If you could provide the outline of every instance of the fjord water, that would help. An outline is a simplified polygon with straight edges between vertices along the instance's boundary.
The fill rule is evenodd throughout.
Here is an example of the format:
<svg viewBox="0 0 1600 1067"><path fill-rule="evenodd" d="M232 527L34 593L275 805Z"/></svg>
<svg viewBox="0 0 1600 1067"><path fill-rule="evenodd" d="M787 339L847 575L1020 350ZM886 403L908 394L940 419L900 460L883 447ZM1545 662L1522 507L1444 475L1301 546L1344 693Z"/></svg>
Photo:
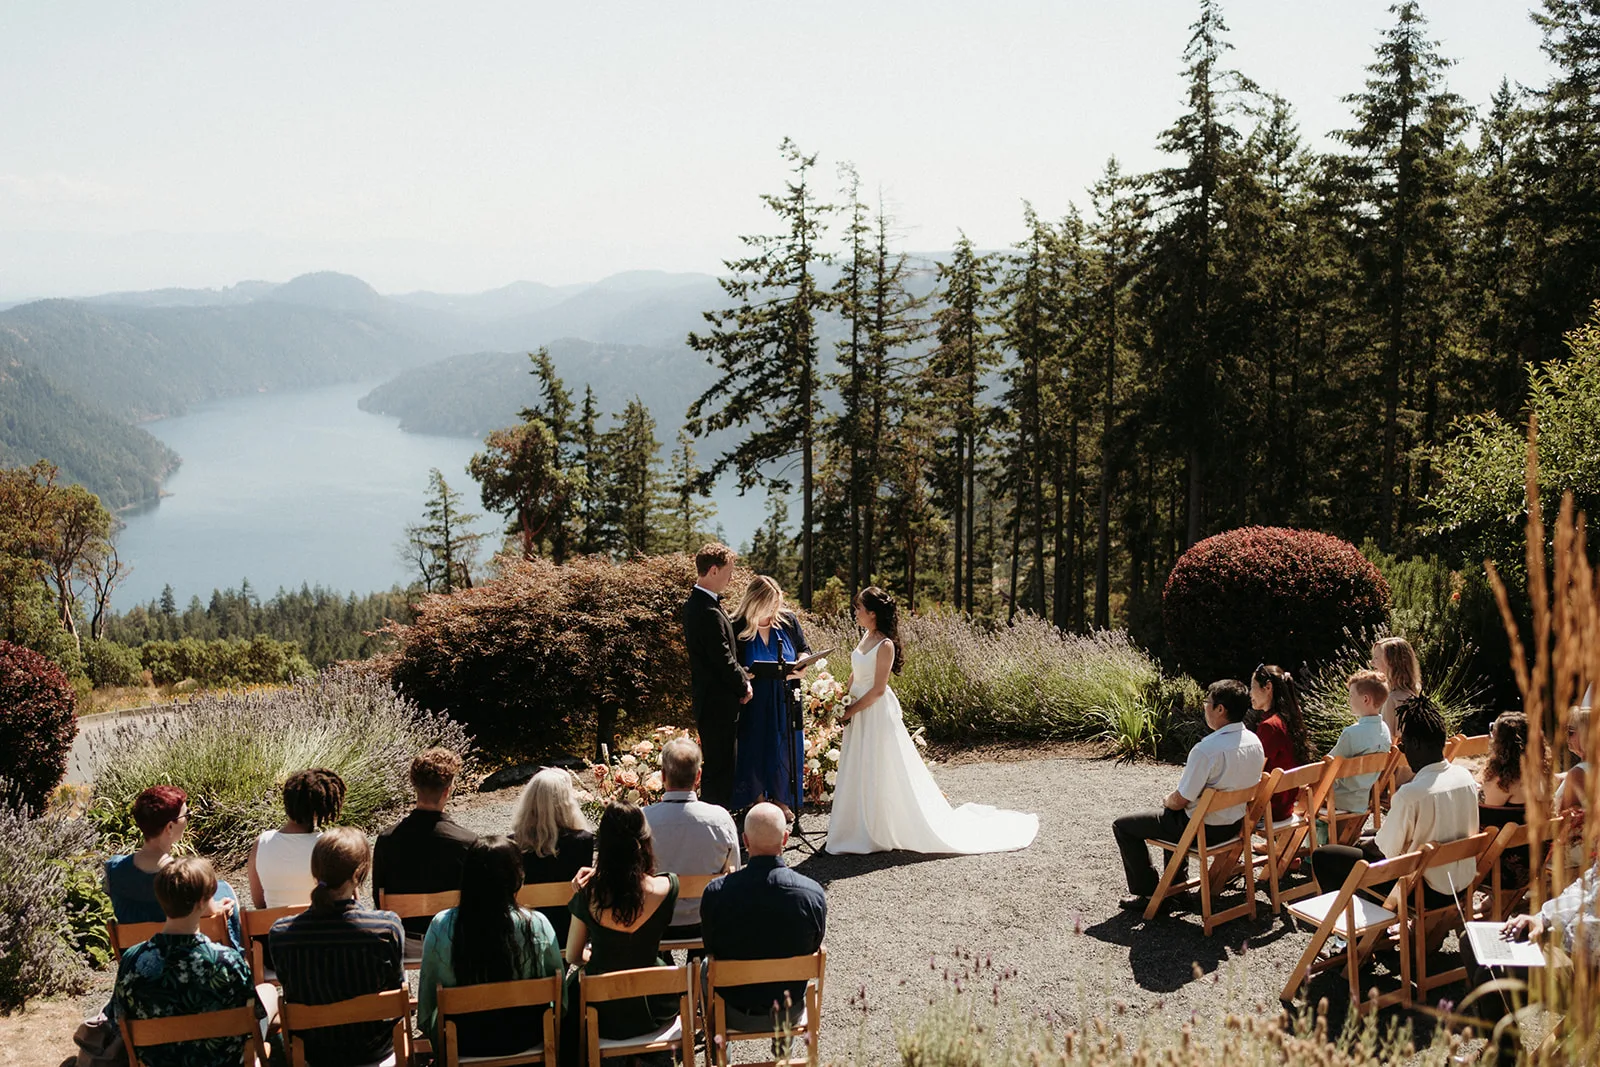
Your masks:
<svg viewBox="0 0 1600 1067"><path fill-rule="evenodd" d="M117 541L122 560L134 569L114 598L120 611L159 597L164 584L171 583L181 609L193 594L206 601L214 588L237 587L244 578L263 600L281 587L297 589L304 583L363 594L413 580L397 549L407 523L420 521L430 468L438 467L472 512L481 512L476 485L465 473L466 462L482 443L472 438L420 435L400 431L397 418L363 412L356 404L376 382L240 396L196 407L187 414L147 424L146 428L180 454L183 464L165 485L167 494L157 506L127 515ZM765 499L754 494L741 498L731 489L716 493L717 520L733 544L748 539L760 521ZM501 518L483 517L476 528L495 535L484 546L497 542Z"/></svg>

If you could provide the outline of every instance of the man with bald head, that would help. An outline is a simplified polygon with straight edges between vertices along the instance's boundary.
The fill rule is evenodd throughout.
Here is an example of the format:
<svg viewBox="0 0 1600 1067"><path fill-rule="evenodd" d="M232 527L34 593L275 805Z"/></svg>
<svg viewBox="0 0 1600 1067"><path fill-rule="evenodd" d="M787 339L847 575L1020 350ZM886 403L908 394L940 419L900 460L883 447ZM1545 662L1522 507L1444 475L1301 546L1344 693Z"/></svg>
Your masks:
<svg viewBox="0 0 1600 1067"><path fill-rule="evenodd" d="M779 806L762 802L752 807L745 817L744 837L749 856L746 866L712 882L706 889L699 909L706 952L713 958L732 960L780 959L813 953L822 945L827 906L822 888L816 881L785 866L782 854L788 839L787 821ZM725 994L731 1026L736 1029L760 1029L778 1026L773 1012L783 1012L788 992L787 1021L795 1022L803 1009L805 983L767 983L730 989Z"/></svg>

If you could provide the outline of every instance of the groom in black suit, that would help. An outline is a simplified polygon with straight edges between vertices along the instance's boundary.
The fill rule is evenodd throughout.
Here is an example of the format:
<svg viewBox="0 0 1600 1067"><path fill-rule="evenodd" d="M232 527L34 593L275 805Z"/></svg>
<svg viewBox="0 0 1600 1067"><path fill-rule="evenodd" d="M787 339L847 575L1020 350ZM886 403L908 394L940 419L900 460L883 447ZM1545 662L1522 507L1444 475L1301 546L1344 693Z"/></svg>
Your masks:
<svg viewBox="0 0 1600 1067"><path fill-rule="evenodd" d="M704 758L699 799L727 807L733 789L736 725L740 706L753 697L748 673L739 665L734 629L719 600L733 577L735 553L725 545L714 541L701 549L696 557L698 580L683 607L682 619L692 678L692 702Z"/></svg>

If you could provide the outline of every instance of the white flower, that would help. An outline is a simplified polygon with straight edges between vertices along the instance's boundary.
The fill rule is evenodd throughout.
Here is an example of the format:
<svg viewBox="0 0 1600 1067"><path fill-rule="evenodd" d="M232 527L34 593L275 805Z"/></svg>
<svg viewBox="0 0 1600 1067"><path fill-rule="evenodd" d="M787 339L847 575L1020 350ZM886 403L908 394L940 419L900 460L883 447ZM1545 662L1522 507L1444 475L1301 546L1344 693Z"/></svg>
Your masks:
<svg viewBox="0 0 1600 1067"><path fill-rule="evenodd" d="M624 754L619 761L620 765L626 768L630 768L637 765L638 761L637 758L630 754Z"/></svg>
<svg viewBox="0 0 1600 1067"><path fill-rule="evenodd" d="M830 788L836 785L838 774L837 770L831 770L826 773L825 779L826 783Z"/></svg>
<svg viewBox="0 0 1600 1067"><path fill-rule="evenodd" d="M842 754L840 748L834 747L829 750L826 754L826 758L831 762L837 764L840 760Z"/></svg>
<svg viewBox="0 0 1600 1067"><path fill-rule="evenodd" d="M807 770L811 772L816 772L821 770L821 760L814 758L807 761Z"/></svg>
<svg viewBox="0 0 1600 1067"><path fill-rule="evenodd" d="M826 675L828 668L828 659L822 658L816 665L819 671L822 675Z"/></svg>

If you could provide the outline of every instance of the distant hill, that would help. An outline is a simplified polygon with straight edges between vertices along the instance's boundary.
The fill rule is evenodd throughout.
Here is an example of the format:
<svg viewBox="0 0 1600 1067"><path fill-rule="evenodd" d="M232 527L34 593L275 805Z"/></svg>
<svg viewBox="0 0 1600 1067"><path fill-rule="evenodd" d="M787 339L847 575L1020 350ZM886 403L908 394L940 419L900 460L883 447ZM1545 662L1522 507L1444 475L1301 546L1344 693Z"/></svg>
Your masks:
<svg viewBox="0 0 1600 1067"><path fill-rule="evenodd" d="M152 435L56 388L40 371L15 361L0 358L0 466L28 465L42 458L55 463L66 481L81 483L99 496L113 510L157 500L162 480L178 463L179 457Z"/></svg>
<svg viewBox="0 0 1600 1067"><path fill-rule="evenodd" d="M527 281L521 281L496 289L474 294L443 294L424 291L393 295L389 298L398 303L455 315L472 322L488 322L540 312L559 303L588 286L583 285L553 286Z"/></svg>
<svg viewBox="0 0 1600 1067"><path fill-rule="evenodd" d="M540 397L526 352L483 352L454 356L411 369L371 391L360 403L363 410L400 417L402 429L412 432L482 438L491 429L514 424L519 410L534 405ZM562 339L548 345L554 366L580 402L585 385L593 386L600 409L608 415L621 409L634 395L643 398L658 421L658 437L665 445L672 440L689 404L714 380L714 373L701 357L683 347L657 348Z"/></svg>

